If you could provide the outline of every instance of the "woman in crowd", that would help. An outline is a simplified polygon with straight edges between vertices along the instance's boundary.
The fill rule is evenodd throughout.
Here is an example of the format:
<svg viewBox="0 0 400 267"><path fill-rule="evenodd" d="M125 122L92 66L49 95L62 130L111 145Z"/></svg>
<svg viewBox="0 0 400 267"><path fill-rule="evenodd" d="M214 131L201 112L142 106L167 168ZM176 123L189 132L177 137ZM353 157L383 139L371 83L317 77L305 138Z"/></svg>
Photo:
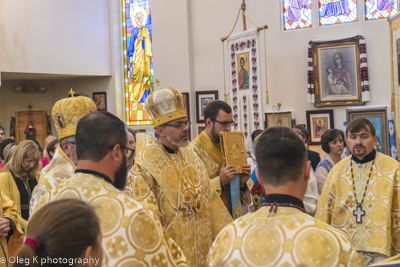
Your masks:
<svg viewBox="0 0 400 267"><path fill-rule="evenodd" d="M102 240L99 219L92 208L82 201L74 199L64 199L49 203L34 213L29 222L26 232L26 238L25 243L18 255L19 259L25 259L13 267L40 266L50 266L54 267L59 266L102 266L103 253L101 244Z"/></svg>
<svg viewBox="0 0 400 267"><path fill-rule="evenodd" d="M40 153L36 144L30 140L23 141L16 147L11 159L0 172L0 190L16 204L19 222L23 229L26 229L26 223L29 218L29 205L31 198L32 191L37 184L36 176L38 173L40 157Z"/></svg>
<svg viewBox="0 0 400 267"><path fill-rule="evenodd" d="M48 162L50 162L54 156L55 153L59 143L58 139L53 139L47 146L46 150L47 152Z"/></svg>
<svg viewBox="0 0 400 267"><path fill-rule="evenodd" d="M56 139L54 136L50 135L45 139L44 143L43 152L43 159L41 159L42 166L40 167L42 168L46 167L49 163L51 159L48 154L47 152L47 148L50 143L51 142Z"/></svg>
<svg viewBox="0 0 400 267"><path fill-rule="evenodd" d="M337 163L341 160L341 158L343 151L347 144L344 141L344 134L341 130L335 129L331 129L326 131L325 131L321 137L321 146L323 151L327 153L322 159L317 166L316 171L316 175L318 186L319 195L321 193L322 189L327 176L329 172L333 167Z"/></svg>
<svg viewBox="0 0 400 267"><path fill-rule="evenodd" d="M0 144L0 169L2 169L3 168L5 164L3 163L4 159L4 150L7 145L11 143L14 143L15 141L14 139L10 138L8 139L3 140Z"/></svg>
<svg viewBox="0 0 400 267"><path fill-rule="evenodd" d="M247 159L247 165L248 163L251 167L252 174L257 165L257 163L255 155L255 140L263 131L260 129L257 130L253 131L253 132L249 138L248 144L250 155ZM255 182L254 180L253 182Z"/></svg>
<svg viewBox="0 0 400 267"><path fill-rule="evenodd" d="M5 166L10 160L14 151L18 145L18 143L14 142L15 143L11 143L6 146L3 152L4 157L4 161L3 162Z"/></svg>

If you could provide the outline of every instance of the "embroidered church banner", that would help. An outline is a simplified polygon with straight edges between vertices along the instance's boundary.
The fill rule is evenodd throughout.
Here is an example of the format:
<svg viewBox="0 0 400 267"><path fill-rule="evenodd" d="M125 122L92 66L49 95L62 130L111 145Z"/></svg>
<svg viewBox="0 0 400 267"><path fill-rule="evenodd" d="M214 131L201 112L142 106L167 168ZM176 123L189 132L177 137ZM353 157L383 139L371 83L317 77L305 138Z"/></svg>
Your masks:
<svg viewBox="0 0 400 267"><path fill-rule="evenodd" d="M392 98L392 109L394 109L394 128L397 133L400 129L400 13L399 13L389 19L390 36L391 58L391 67L392 73L391 77L392 83ZM396 140L398 144L400 141L398 134ZM400 157L400 154L397 155Z"/></svg>
<svg viewBox="0 0 400 267"><path fill-rule="evenodd" d="M260 50L259 34L255 28L247 31L231 35L227 40L229 55L226 66L229 72L229 89L228 93L229 97L229 103L233 109L234 131L244 131L245 141L254 130L262 128L262 103L260 67Z"/></svg>

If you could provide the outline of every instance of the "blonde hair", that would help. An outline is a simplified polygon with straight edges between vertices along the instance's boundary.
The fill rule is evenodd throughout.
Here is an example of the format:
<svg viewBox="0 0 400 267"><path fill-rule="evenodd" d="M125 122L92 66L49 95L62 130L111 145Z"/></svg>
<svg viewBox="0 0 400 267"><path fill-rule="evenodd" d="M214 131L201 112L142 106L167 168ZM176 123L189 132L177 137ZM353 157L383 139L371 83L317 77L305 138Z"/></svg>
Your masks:
<svg viewBox="0 0 400 267"><path fill-rule="evenodd" d="M12 156L12 154L17 146L19 144L15 142L13 143L11 143L7 145L4 149L3 153L4 157L4 162L3 162L5 166L8 162L9 162Z"/></svg>
<svg viewBox="0 0 400 267"><path fill-rule="evenodd" d="M34 178L36 174L39 170L40 152L38 146L33 141L29 140L25 140L20 143L15 149L10 160L0 172L5 172L9 171L13 172L16 176L21 175L23 171L23 163L25 158L33 154L36 162L34 166L28 175L30 178Z"/></svg>

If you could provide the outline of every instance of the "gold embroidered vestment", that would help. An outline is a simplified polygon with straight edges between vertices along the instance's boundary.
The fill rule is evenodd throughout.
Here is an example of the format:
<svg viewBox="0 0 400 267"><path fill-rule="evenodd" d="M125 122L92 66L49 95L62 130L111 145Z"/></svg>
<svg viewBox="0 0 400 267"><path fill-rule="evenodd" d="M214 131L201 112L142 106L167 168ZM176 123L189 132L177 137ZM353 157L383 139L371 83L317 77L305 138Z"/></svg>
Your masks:
<svg viewBox="0 0 400 267"><path fill-rule="evenodd" d="M216 192L211 188L206 170L202 162L190 148L179 148L177 155L168 153L158 140L148 135L138 134L137 139L135 164L129 174L125 193L144 203L146 207L152 210L172 239L176 241L185 253L189 266L206 266L206 260L207 254L214 238L224 226L232 221L229 213Z"/></svg>
<svg viewBox="0 0 400 267"><path fill-rule="evenodd" d="M392 158L381 153L376 153L375 161L363 203L362 208L365 212L365 216L362 216L362 223L358 224L353 213L357 206L356 203L350 166L351 158L350 156L337 163L331 170L326 180L323 188L315 217L329 224L347 234L351 240L353 245L357 251L380 253L389 257L400 254L400 196L399 192L400 188L399 163ZM373 161L363 164L358 164L353 161L353 171L357 201L361 203L368 178Z"/></svg>
<svg viewBox="0 0 400 267"><path fill-rule="evenodd" d="M177 244L171 239L167 235L162 227L152 214L144 210L142 204L129 197L109 183L102 179L91 174L77 173L70 177L41 198L34 209L35 212L47 203L61 199L70 198L83 200L93 207L100 220L101 231L103 236L102 245L104 253L103 266L117 267L134 266L187 266L185 257Z"/></svg>

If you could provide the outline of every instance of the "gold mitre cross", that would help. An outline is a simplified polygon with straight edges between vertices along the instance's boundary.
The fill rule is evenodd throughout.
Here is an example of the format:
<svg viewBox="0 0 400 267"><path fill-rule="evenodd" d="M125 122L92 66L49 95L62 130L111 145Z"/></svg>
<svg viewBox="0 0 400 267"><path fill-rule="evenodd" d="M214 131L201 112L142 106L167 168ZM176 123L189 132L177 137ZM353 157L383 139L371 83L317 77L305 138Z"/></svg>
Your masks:
<svg viewBox="0 0 400 267"><path fill-rule="evenodd" d="M69 92L71 95L71 97L74 97L74 94L77 93L73 91L72 88L71 88Z"/></svg>

